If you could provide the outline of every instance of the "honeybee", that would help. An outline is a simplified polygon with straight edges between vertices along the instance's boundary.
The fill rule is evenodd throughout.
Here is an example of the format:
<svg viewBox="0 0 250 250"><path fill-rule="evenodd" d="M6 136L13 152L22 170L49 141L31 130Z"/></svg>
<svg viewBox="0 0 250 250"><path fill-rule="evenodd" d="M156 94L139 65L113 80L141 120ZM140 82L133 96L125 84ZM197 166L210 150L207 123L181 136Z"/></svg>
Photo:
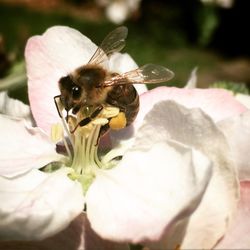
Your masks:
<svg viewBox="0 0 250 250"><path fill-rule="evenodd" d="M117 28L108 34L91 58L88 63L78 68L69 74L60 78L59 81L59 87L61 94L54 97L58 112L60 114L57 104L57 97L60 101L67 113L67 119L69 110L74 114L76 114L84 107L86 108L91 107L92 113L79 122L76 127L72 132L73 133L78 126L84 126L88 124L102 112L104 106L107 105L113 106L119 108L120 113L123 114L123 121L121 127L118 126L118 129L131 124L135 119L139 110L139 96L133 84L150 84L164 82L170 80L174 75L174 73L168 69L160 65L148 64L134 70L121 74L107 71L103 66L112 53L121 51L124 46L128 31L126 27L122 26ZM102 130L107 131L111 126L111 121Z"/></svg>

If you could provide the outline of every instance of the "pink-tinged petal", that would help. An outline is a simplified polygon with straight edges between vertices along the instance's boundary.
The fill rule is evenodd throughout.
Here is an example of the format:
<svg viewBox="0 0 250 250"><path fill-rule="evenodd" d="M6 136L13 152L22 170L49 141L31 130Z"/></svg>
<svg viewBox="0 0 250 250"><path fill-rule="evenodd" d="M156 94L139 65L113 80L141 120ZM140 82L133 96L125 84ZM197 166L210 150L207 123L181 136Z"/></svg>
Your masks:
<svg viewBox="0 0 250 250"><path fill-rule="evenodd" d="M240 94L236 94L235 97L237 100L249 109L250 109L250 95L242 94L238 93Z"/></svg>
<svg viewBox="0 0 250 250"><path fill-rule="evenodd" d="M195 67L192 71L187 82L185 86L185 88L192 89L196 88L197 86L197 73L198 67Z"/></svg>
<svg viewBox="0 0 250 250"><path fill-rule="evenodd" d="M231 92L225 90L219 89L182 89L174 87L159 87L142 94L140 100L141 104L139 113L138 117L138 121L141 121L147 112L158 102L164 100L172 100L188 108L199 108L207 114L215 121L219 121L232 116L236 115L245 111L247 109L243 105L236 101Z"/></svg>
<svg viewBox="0 0 250 250"><path fill-rule="evenodd" d="M236 217L235 217L231 226L225 237L219 242L215 249L250 249L250 236L249 238L250 227L250 182L242 182L241 185L241 196L240 201L237 212Z"/></svg>
<svg viewBox="0 0 250 250"><path fill-rule="evenodd" d="M68 171L65 169L61 169L51 174L47 174L37 170L32 170L26 174L12 179L7 179L3 177L0 177L0 198L1 202L0 207L0 238L6 240L16 240L21 239L25 240L42 239L53 235L66 228L75 217L80 214L84 207L84 203L81 185L78 182L72 181L67 177Z"/></svg>
<svg viewBox="0 0 250 250"><path fill-rule="evenodd" d="M48 134L50 131L51 124L56 123L59 119L57 111L54 102L54 96L60 94L58 86L58 82L61 77L66 75L74 70L78 67L87 63L96 49L96 45L78 31L68 27L60 26L54 26L46 31L42 36L35 36L29 39L26 46L25 54L28 78L28 86L29 98L33 115L39 127L43 128Z"/></svg>
<svg viewBox="0 0 250 250"><path fill-rule="evenodd" d="M152 109L154 105L161 101L171 100L184 106L188 108L200 108L204 112L210 116L215 122L237 115L247 110L246 107L237 101L236 101L231 92L221 89L184 89L173 87L158 87L148 91L140 95L140 107L138 115L133 125L119 131L112 131L111 138L114 145L123 140L133 137L138 128L140 127L146 114Z"/></svg>
<svg viewBox="0 0 250 250"><path fill-rule="evenodd" d="M129 250L128 245L116 243L101 239L91 228L88 220L85 214L83 213L73 220L68 227L59 233L52 237L39 241L4 241L0 242L0 249L9 250L15 250L19 249L28 250L99 250L97 249L106 250Z"/></svg>
<svg viewBox="0 0 250 250"><path fill-rule="evenodd" d="M95 181L90 187L86 195L87 207L87 215L90 221L92 227L101 237L112 240L137 243L148 241L154 241L160 239L165 232L169 232L175 226L175 222L187 218L196 208L199 204L211 175L211 162L199 152L172 141L162 141L162 142L152 145L146 150L142 150L134 148L127 152L118 166L111 170L98 172ZM185 230L184 226L181 230Z"/></svg>
<svg viewBox="0 0 250 250"><path fill-rule="evenodd" d="M124 54L118 53L114 53L110 58L109 63L109 67L110 71L120 73L120 74L125 73L138 68L138 66L129 54L125 53ZM145 84L136 84L134 85L139 95L147 91L147 88Z"/></svg>
<svg viewBox="0 0 250 250"><path fill-rule="evenodd" d="M31 114L29 106L20 101L9 97L7 93L8 92L0 92L0 114L2 114L19 118L23 118L24 119L31 124L32 122Z"/></svg>
<svg viewBox="0 0 250 250"><path fill-rule="evenodd" d="M248 110L240 115L221 121L218 125L222 131L225 135L229 143L232 150L234 159L239 173L239 180L250 180L250 156L249 152L250 148L250 111Z"/></svg>
<svg viewBox="0 0 250 250"><path fill-rule="evenodd" d="M150 146L150 139L156 143L162 140L172 139L200 151L208 157L213 163L213 174L205 194L199 206L190 218L186 229L186 233L183 237L183 241L179 243L183 249L211 249L215 244L225 233L235 211L238 200L238 185L234 163L231 158L231 154L229 146L223 133L219 130L210 117L205 114L199 109L188 109L171 101L165 101L157 104L147 115L142 126L138 131L139 134L140 129L146 129L145 133L137 136L135 142L142 150L146 147ZM171 235L178 234L178 227Z"/></svg>
<svg viewBox="0 0 250 250"><path fill-rule="evenodd" d="M46 165L51 162L57 161L61 159L62 155L57 154L56 151L55 146L44 133L38 128L28 127L24 120L14 118L0 115L0 130L2 134L1 136L0 153L0 175L7 177L14 177L18 175L22 174L34 168L38 169Z"/></svg>

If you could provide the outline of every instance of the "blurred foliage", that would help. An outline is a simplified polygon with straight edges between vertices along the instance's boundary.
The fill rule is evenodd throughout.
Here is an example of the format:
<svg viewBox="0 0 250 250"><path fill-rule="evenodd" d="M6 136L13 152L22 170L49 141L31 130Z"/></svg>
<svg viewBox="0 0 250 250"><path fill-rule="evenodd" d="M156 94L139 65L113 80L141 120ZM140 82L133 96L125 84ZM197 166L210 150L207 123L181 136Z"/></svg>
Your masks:
<svg viewBox="0 0 250 250"><path fill-rule="evenodd" d="M11 67L10 68L8 73L7 76L2 79L0 79L0 91L15 89L21 87L22 87L26 84L27 78L25 72L25 64L23 60L18 62L17 62Z"/></svg>
<svg viewBox="0 0 250 250"><path fill-rule="evenodd" d="M201 25L197 25L199 31L198 32L200 35L198 39L198 44L202 46L206 46L210 44L213 37L215 31L219 24L219 17L217 11L217 9L213 6L209 6L202 8L197 14L197 24L199 24Z"/></svg>
<svg viewBox="0 0 250 250"><path fill-rule="evenodd" d="M245 83L228 82L226 81L218 81L220 82L216 82L211 85L212 88L221 88L230 90L235 94L240 93L249 95L247 94L249 94L249 90L246 85Z"/></svg>

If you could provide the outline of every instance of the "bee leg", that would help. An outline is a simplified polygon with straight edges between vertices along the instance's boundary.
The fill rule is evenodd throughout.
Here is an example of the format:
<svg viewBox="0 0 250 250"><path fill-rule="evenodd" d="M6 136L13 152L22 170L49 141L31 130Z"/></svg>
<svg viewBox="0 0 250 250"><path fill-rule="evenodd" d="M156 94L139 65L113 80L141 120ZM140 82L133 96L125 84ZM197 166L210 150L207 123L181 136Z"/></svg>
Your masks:
<svg viewBox="0 0 250 250"><path fill-rule="evenodd" d="M77 106L72 109L72 113L75 114L77 114L79 111L81 107L80 105L78 106Z"/></svg>
<svg viewBox="0 0 250 250"><path fill-rule="evenodd" d="M99 105L91 115L90 118L93 119L95 118L100 114L104 107L101 105Z"/></svg>
<svg viewBox="0 0 250 250"><path fill-rule="evenodd" d="M62 115L60 111L58 105L57 100L59 97L59 101L61 96L62 95L56 95L58 96L54 96L54 100L57 111L60 118L62 118Z"/></svg>
<svg viewBox="0 0 250 250"><path fill-rule="evenodd" d="M95 146L98 146L99 143L101 138L102 137L108 132L110 128L109 124L104 124L106 125L102 126L99 132L99 134L97 138L97 140Z"/></svg>
<svg viewBox="0 0 250 250"><path fill-rule="evenodd" d="M82 127L88 124L95 118L100 114L103 109L103 106L101 105L99 105L93 112L89 117L87 117L80 121L72 131L69 132L74 133L75 131L78 127L78 126Z"/></svg>

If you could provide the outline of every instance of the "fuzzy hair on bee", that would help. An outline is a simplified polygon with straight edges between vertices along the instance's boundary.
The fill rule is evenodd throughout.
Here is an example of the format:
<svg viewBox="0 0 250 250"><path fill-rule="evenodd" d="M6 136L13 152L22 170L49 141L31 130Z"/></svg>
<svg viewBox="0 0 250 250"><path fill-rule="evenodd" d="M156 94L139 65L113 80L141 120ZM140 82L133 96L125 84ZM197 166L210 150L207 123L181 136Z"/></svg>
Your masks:
<svg viewBox="0 0 250 250"><path fill-rule="evenodd" d="M139 110L139 96L133 84L152 84L169 81L174 75L174 73L168 69L162 66L153 64L147 64L134 70L121 74L115 72L111 72L105 69L103 65L113 53L121 51L124 46L128 31L126 27L122 26L117 28L107 35L101 44L90 59L87 64L81 66L69 74L60 78L59 83L60 95L54 97L59 115L61 116L57 103L60 102L66 111L68 117L68 112L71 112L77 115L78 112L84 108L90 108L92 113L79 122L73 132L79 127L87 125L100 114L105 106L111 106L119 108L119 117L110 119L110 123L103 128L102 134L106 132L109 128L116 129L121 129L131 124L135 119Z"/></svg>

